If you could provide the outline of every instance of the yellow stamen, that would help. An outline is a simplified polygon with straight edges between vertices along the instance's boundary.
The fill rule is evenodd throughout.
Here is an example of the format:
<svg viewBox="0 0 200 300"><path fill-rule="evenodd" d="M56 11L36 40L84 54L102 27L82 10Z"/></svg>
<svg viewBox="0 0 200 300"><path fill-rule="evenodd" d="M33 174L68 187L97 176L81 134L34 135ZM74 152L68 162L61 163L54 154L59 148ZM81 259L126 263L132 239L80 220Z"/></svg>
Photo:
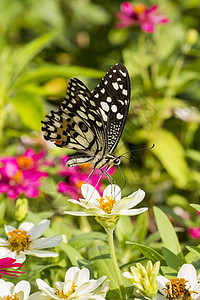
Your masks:
<svg viewBox="0 0 200 300"><path fill-rule="evenodd" d="M22 170L27 170L33 167L34 163L33 159L30 157L23 156L19 156L17 159L17 162L19 166Z"/></svg>
<svg viewBox="0 0 200 300"><path fill-rule="evenodd" d="M13 296L8 296L10 295L7 296L5 296L1 299L10 300L19 300L19 298L15 293Z"/></svg>
<svg viewBox="0 0 200 300"><path fill-rule="evenodd" d="M30 235L27 235L27 231L24 231L20 229L16 229L6 235L8 236L8 239L9 243L10 241L10 245L9 247L12 252L16 251L19 255L20 251L23 251L29 249L29 246L31 242L30 239Z"/></svg>
<svg viewBox="0 0 200 300"><path fill-rule="evenodd" d="M146 6L142 4L138 4L134 6L134 12L137 14L143 13L145 11L146 7Z"/></svg>
<svg viewBox="0 0 200 300"><path fill-rule="evenodd" d="M189 282L183 278L176 278L174 279L170 279L170 283L168 282L165 286L167 287L163 289L166 291L167 295L166 299L179 299L188 300L192 300L193 298L192 294L197 294L197 291L189 291L189 290L186 286L186 282Z"/></svg>
<svg viewBox="0 0 200 300"><path fill-rule="evenodd" d="M70 289L69 289L67 293L64 293L63 289L61 290L56 290L55 294L61 298L68 299L69 297L70 296L74 293L77 286L73 281Z"/></svg>
<svg viewBox="0 0 200 300"><path fill-rule="evenodd" d="M21 170L18 170L12 178L13 184L18 184L22 183L23 178L23 174ZM12 186L12 181L11 184Z"/></svg>
<svg viewBox="0 0 200 300"><path fill-rule="evenodd" d="M99 203L99 208L103 210L105 212L109 214L111 213L113 207L116 202L116 200L114 199L111 198L113 197L106 196L104 197L100 197L100 199L96 199Z"/></svg>

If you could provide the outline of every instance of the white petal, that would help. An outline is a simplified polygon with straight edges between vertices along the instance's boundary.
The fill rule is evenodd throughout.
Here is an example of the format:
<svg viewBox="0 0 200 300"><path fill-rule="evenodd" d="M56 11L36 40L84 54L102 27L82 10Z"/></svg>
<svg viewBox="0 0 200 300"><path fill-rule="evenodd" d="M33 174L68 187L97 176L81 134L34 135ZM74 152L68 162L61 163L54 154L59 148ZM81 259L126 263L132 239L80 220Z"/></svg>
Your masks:
<svg viewBox="0 0 200 300"><path fill-rule="evenodd" d="M17 293L21 291L25 292L24 293L24 299L27 299L30 293L30 283L27 281L23 280L19 282L18 282L14 288L13 294Z"/></svg>
<svg viewBox="0 0 200 300"><path fill-rule="evenodd" d="M28 300L47 300L47 299L46 295L41 293L41 290L40 292L36 292L32 294L28 297Z"/></svg>
<svg viewBox="0 0 200 300"><path fill-rule="evenodd" d="M48 220L45 220L41 221L38 225L34 226L31 230L30 228L30 231L28 231L28 234L32 235L31 236L30 240L31 238L31 240L36 239L41 236L44 232L49 226L50 225L50 221Z"/></svg>
<svg viewBox="0 0 200 300"><path fill-rule="evenodd" d="M5 297L9 295L10 296L12 296L12 292L14 288L14 284L10 282L7 282L2 279L0 279L0 296L1 298Z"/></svg>
<svg viewBox="0 0 200 300"><path fill-rule="evenodd" d="M7 233L11 232L17 228L12 227L14 226L4 225L6 234L9 234Z"/></svg>
<svg viewBox="0 0 200 300"><path fill-rule="evenodd" d="M86 268L84 268L82 269L78 272L76 274L74 278L74 283L79 286L80 286L84 283L90 280L89 279L90 274L88 269Z"/></svg>
<svg viewBox="0 0 200 300"><path fill-rule="evenodd" d="M112 185L108 185L105 189L103 193L103 197L108 196L108 197L112 197L112 199L116 199L114 200L119 201L121 198L121 191L120 187L114 184L110 184Z"/></svg>
<svg viewBox="0 0 200 300"><path fill-rule="evenodd" d="M65 275L65 282L70 281L68 280L74 281L75 274L79 271L81 270L77 267L72 267L68 269Z"/></svg>
<svg viewBox="0 0 200 300"><path fill-rule="evenodd" d="M56 252L48 251L33 249L31 250L26 250L25 249L24 254L33 256L42 257L56 257L59 255Z"/></svg>
<svg viewBox="0 0 200 300"><path fill-rule="evenodd" d="M189 282L186 282L186 286L187 288L191 287L190 290L194 290L193 289L195 285L197 280L196 271L193 265L191 264L183 264L178 273L177 277L179 278L183 278L187 280Z"/></svg>
<svg viewBox="0 0 200 300"><path fill-rule="evenodd" d="M57 299L60 297L56 297L55 293L55 289L51 288L46 282L40 279L36 279L36 283L37 283L39 289L45 293L47 295L55 299Z"/></svg>
<svg viewBox="0 0 200 300"><path fill-rule="evenodd" d="M166 288L166 284L170 282L166 277L159 275L158 277L157 275L158 286L158 290L165 296L167 296L167 294L164 289Z"/></svg>
<svg viewBox="0 0 200 300"><path fill-rule="evenodd" d="M90 283L90 284L86 290L87 293L91 292L97 289L103 282L106 278L106 276L103 276L101 277L96 280L93 279L89 281Z"/></svg>
<svg viewBox="0 0 200 300"><path fill-rule="evenodd" d="M92 185L88 184L83 184L81 187L81 191L83 196L88 202L94 200L92 201L97 201L95 200L100 198L100 196L98 192Z"/></svg>
<svg viewBox="0 0 200 300"><path fill-rule="evenodd" d="M26 222L22 223L19 227L19 229L23 230L28 231L31 229L35 226L34 223L30 222Z"/></svg>
<svg viewBox="0 0 200 300"><path fill-rule="evenodd" d="M18 254L15 252L14 251L12 256L8 256L16 259L16 263L23 263L26 259L26 255L25 257L24 253L21 252Z"/></svg>
<svg viewBox="0 0 200 300"><path fill-rule="evenodd" d="M125 272L124 271L123 276L127 278L132 278L132 276L130 272Z"/></svg>
<svg viewBox="0 0 200 300"><path fill-rule="evenodd" d="M62 240L62 237L57 235L55 236L54 236L46 238L42 238L35 240L31 242L30 249L42 249L52 247L54 247L60 244Z"/></svg>
<svg viewBox="0 0 200 300"><path fill-rule="evenodd" d="M123 210L118 214L121 215L132 216L140 214L148 210L148 208L141 208L139 209L135 209ZM113 212L112 214L114 214Z"/></svg>
<svg viewBox="0 0 200 300"><path fill-rule="evenodd" d="M74 204L77 204L85 208L86 207L87 207L84 203L83 204L81 200L83 199L80 199L80 201L72 199L68 199L68 201Z"/></svg>
<svg viewBox="0 0 200 300"><path fill-rule="evenodd" d="M116 204L114 208L113 207L113 211L115 211L115 209L119 211L122 210L126 210L136 206L136 205L142 201L145 195L144 191L140 189L139 190L135 192L129 196L124 198Z"/></svg>
<svg viewBox="0 0 200 300"><path fill-rule="evenodd" d="M84 212L72 211L65 211L62 213L75 216L89 216L91 215Z"/></svg>
<svg viewBox="0 0 200 300"><path fill-rule="evenodd" d="M106 217L104 216L109 216L111 215L105 212L101 209L97 208L89 208L85 210L88 215L93 216L99 216Z"/></svg>
<svg viewBox="0 0 200 300"><path fill-rule="evenodd" d="M2 238L0 238L0 246L7 246L11 244L6 240L7 239Z"/></svg>

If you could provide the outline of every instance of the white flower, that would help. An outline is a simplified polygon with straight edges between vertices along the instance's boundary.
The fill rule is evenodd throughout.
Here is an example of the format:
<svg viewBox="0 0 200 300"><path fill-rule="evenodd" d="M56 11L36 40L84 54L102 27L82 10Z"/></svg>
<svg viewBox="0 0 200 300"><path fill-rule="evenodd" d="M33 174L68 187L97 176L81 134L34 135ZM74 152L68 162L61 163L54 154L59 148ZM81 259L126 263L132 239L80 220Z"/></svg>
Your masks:
<svg viewBox="0 0 200 300"><path fill-rule="evenodd" d="M85 208L85 211L81 212L73 211L65 211L64 213L76 216L96 216L105 218L109 218L114 216L127 215L131 216L140 214L140 213L144 212L149 208L131 209L135 206L142 201L145 195L144 191L140 189L127 197L121 199L121 190L119 186L115 185L108 185L105 189L103 193L103 197L101 197L99 193L92 185L88 184L83 184L81 188L82 196L83 194L84 199L79 199L79 201L71 199L68 200L73 203L78 204Z"/></svg>
<svg viewBox="0 0 200 300"><path fill-rule="evenodd" d="M4 281L3 279L0 279L0 299L15 299L24 300L28 299L28 297L30 293L30 285L28 281L23 280L17 283L16 286L13 283Z"/></svg>
<svg viewBox="0 0 200 300"><path fill-rule="evenodd" d="M50 220L44 220L35 226L33 223L25 222L20 225L18 229L14 228L15 227L5 225L5 229L8 239L0 238L0 257L11 257L16 259L20 263L24 262L26 258L26 255L29 255L41 257L57 257L58 255L57 253L50 251L39 250L43 249L56 246L62 241L62 237L57 235L51 237L43 238L39 238L50 225Z"/></svg>
<svg viewBox="0 0 200 300"><path fill-rule="evenodd" d="M168 280L166 277L162 276L157 276L158 286L159 291L164 295L156 295L155 299L157 300L166 299L182 299L199 300L200 298L200 283L198 283L196 271L193 265L191 264L183 264L178 273L177 278Z"/></svg>
<svg viewBox="0 0 200 300"><path fill-rule="evenodd" d="M51 287L44 281L40 279L36 280L38 287L42 292L42 293L37 292L31 295L31 300L38 299L42 300L59 299L66 299L87 300L92 299L101 300L105 299L106 294L109 288L109 280L106 280L106 276L103 276L96 280L92 279L89 279L90 273L89 275L89 270L85 268L81 269L77 267L71 267L66 273L64 282L55 282L56 287L55 289Z"/></svg>

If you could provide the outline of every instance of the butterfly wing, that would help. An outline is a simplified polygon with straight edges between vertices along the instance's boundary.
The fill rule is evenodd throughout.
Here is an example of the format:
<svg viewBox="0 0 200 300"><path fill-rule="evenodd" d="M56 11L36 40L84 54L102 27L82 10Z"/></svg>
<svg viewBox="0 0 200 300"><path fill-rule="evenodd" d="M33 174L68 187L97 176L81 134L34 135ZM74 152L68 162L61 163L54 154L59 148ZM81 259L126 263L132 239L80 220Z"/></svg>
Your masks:
<svg viewBox="0 0 200 300"><path fill-rule="evenodd" d="M128 72L124 65L119 62L108 71L99 84L92 92L92 94L94 101L98 102L99 109L102 115L105 127L107 142L107 150L109 153L113 153L118 143L122 133L126 120L128 114L130 99L130 81Z"/></svg>
<svg viewBox="0 0 200 300"><path fill-rule="evenodd" d="M105 130L101 114L90 92L82 82L76 78L74 78L69 81L65 99L62 103L61 107L50 111L43 123L42 130L45 139L54 142L56 146L69 148L84 153L80 158L77 164L88 162L90 160L98 153L104 154L107 147L105 135Z"/></svg>

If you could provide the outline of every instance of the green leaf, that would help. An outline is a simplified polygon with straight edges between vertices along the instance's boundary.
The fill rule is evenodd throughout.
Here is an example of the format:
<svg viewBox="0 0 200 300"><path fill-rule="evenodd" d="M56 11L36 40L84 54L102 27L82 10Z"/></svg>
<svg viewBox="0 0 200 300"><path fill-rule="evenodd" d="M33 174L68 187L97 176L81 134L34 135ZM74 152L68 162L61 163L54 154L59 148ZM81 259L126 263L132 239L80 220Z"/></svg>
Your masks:
<svg viewBox="0 0 200 300"><path fill-rule="evenodd" d="M200 247L192 246L186 246L187 249L191 252L200 257Z"/></svg>
<svg viewBox="0 0 200 300"><path fill-rule="evenodd" d="M14 57L15 61L15 65L14 63L13 65L12 75L10 81L10 86L12 85L17 78L21 72L30 61L51 41L52 41L59 32L57 31L53 31L42 36L27 44L18 50Z"/></svg>
<svg viewBox="0 0 200 300"><path fill-rule="evenodd" d="M127 244L130 244L135 246L147 259L152 261L154 263L158 261L162 261L160 262L164 263L164 257L159 254L158 252L151 248L147 246L131 242L127 242Z"/></svg>
<svg viewBox="0 0 200 300"><path fill-rule="evenodd" d="M34 95L23 92L20 92L16 97L12 99L12 102L14 106L17 111L20 118L24 124L25 125L33 130L35 130L40 131L41 127L41 121L44 117L45 113L43 106L43 104L40 98Z"/></svg>
<svg viewBox="0 0 200 300"><path fill-rule="evenodd" d="M25 76L21 76L18 82L16 82L15 87L23 86L25 84L32 82L44 82L50 79L57 77L70 78L76 76L76 77L81 76L92 78L100 78L104 76L105 74L106 73L95 69L82 67L78 66L62 66L50 65L46 65L43 67L37 68L37 69L24 75Z"/></svg>
<svg viewBox="0 0 200 300"><path fill-rule="evenodd" d="M184 150L181 144L178 140L172 133L167 131L167 130L162 129L158 134L155 142L155 146L152 150L152 151L159 159L167 171L174 180L175 184L179 187L181 188L185 188L190 178L190 172L184 156Z"/></svg>
<svg viewBox="0 0 200 300"><path fill-rule="evenodd" d="M172 225L165 214L158 207L154 207L153 209L156 221L157 226L160 233L161 238L165 247L175 254L180 256L182 258L181 248L176 234L174 229Z"/></svg>
<svg viewBox="0 0 200 300"><path fill-rule="evenodd" d="M181 266L182 266L184 262L176 255L168 249L164 247L162 249L163 255L168 266L172 268L177 270L178 271Z"/></svg>
<svg viewBox="0 0 200 300"><path fill-rule="evenodd" d="M196 204L190 204L190 206L191 206L195 209L200 212L200 205Z"/></svg>
<svg viewBox="0 0 200 300"><path fill-rule="evenodd" d="M69 240L69 244L76 249L79 250L83 248L88 246L92 242L95 240L100 240L105 241L107 238L105 233L97 232L92 232L84 234L82 233L81 235L77 235Z"/></svg>
<svg viewBox="0 0 200 300"><path fill-rule="evenodd" d="M56 264L51 264L47 265L40 265L42 266L38 265L36 266L31 268L31 271L30 271L25 274L20 275L20 277L16 279L13 280L13 283L16 283L22 280L25 280L30 281L40 274L43 271L49 268L56 267L60 267Z"/></svg>
<svg viewBox="0 0 200 300"><path fill-rule="evenodd" d="M120 293L118 287L117 280L115 274L115 272L113 268L109 252L108 246L104 245L100 245L102 246L94 247L90 248L88 253L90 261L95 265L98 271L98 277L106 275L106 276L110 281L109 299L120 299Z"/></svg>
<svg viewBox="0 0 200 300"><path fill-rule="evenodd" d="M174 268L163 266L161 266L161 270L164 276L166 276L168 279L172 278L176 278L177 276L177 272Z"/></svg>

